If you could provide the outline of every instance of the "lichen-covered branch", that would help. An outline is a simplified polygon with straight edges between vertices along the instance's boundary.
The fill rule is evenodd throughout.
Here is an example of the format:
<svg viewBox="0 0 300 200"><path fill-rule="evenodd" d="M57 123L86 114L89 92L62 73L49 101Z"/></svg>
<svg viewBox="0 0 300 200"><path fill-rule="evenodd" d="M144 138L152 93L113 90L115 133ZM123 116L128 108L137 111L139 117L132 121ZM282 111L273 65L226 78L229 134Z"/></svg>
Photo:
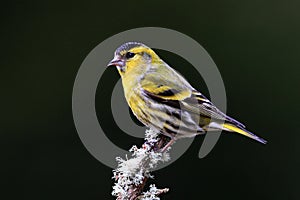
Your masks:
<svg viewBox="0 0 300 200"><path fill-rule="evenodd" d="M154 169L155 169L160 162L164 162L169 161L170 157L167 151L171 148L169 147L166 149L164 148L169 141L169 138L154 131L150 129L151 130L146 130L145 138L145 142L140 149L134 145L130 150L132 153L132 158L123 159L119 157L116 158L118 165L117 169L113 170L113 177L116 181L113 187L112 195L117 197L117 200L157 200L161 199L158 197L160 194L168 192L168 188L162 189L158 189L154 184L150 185L149 191L144 192L143 190L145 186L148 179L154 177L149 173Z"/></svg>

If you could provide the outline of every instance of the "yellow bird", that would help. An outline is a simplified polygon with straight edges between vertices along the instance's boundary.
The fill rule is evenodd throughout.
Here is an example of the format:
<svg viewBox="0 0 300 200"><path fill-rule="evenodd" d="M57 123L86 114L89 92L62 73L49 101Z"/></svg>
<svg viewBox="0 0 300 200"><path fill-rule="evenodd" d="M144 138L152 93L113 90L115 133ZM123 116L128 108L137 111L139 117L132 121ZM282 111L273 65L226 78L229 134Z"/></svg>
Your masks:
<svg viewBox="0 0 300 200"><path fill-rule="evenodd" d="M228 116L222 112L215 106L203 95L191 86L185 79L185 78L173 69L156 54L152 49L141 43L135 42L128 42L116 49L113 60L107 66L116 66L122 79L122 83L126 100L129 106L136 117L140 121L145 125L171 138L171 142L179 138L192 137L199 134L203 134L215 130L223 130L231 132L235 132L246 136L264 144L267 142L263 139L246 130L243 124Z"/></svg>

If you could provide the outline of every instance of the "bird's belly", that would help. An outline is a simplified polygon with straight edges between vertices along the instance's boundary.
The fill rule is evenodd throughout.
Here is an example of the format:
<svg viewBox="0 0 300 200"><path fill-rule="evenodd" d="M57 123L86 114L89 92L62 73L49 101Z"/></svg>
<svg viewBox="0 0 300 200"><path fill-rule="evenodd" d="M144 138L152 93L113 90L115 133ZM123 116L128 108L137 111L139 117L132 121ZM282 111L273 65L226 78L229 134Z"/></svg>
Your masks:
<svg viewBox="0 0 300 200"><path fill-rule="evenodd" d="M144 124L144 125L149 126L150 121L149 117L150 117L146 110L148 109L145 104L145 103L144 99L139 96L140 95L135 94L131 94L130 98L126 98L127 100L127 102L133 113L137 118L138 120Z"/></svg>

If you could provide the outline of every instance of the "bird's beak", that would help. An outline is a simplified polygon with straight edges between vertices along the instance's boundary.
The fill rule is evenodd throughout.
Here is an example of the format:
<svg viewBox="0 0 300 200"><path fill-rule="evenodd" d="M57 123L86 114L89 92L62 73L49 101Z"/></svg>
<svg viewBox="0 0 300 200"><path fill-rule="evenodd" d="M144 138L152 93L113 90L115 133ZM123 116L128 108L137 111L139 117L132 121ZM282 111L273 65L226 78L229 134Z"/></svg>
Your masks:
<svg viewBox="0 0 300 200"><path fill-rule="evenodd" d="M124 60L119 58L120 57L114 57L114 59L109 62L107 66L113 66L124 67L125 65L125 61Z"/></svg>

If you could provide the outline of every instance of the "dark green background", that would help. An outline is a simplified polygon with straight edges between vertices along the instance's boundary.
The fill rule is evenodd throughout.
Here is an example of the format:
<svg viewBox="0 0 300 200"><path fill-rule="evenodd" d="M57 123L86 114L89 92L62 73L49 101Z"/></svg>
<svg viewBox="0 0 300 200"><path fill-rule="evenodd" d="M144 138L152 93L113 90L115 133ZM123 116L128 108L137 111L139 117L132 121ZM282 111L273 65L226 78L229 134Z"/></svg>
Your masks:
<svg viewBox="0 0 300 200"><path fill-rule="evenodd" d="M273 0L232 1L217 1L177 2L149 1L68 1L13 1L1 5L1 80L1 108L0 145L1 159L0 196L4 199L113 199L110 194L113 182L111 170L92 157L81 143L73 123L71 105L72 87L78 69L84 59L93 48L108 37L125 30L138 27L153 26L170 28L188 35L199 42L209 53L216 63L222 75L226 88L228 104L228 113L243 122L253 131L269 141L266 146L234 134L223 134L214 150L204 159L198 159L198 153L203 137L198 137L185 155L168 167L155 173L155 183L160 187L170 187L171 191L161 199L299 199L299 130L299 108L300 20L299 3L295 1ZM116 69L107 69L97 91L97 112L102 116L108 116L103 119L110 134L111 139L120 146L127 149L134 143L141 144L142 140L133 139L121 132L114 123L108 108L110 100L109 93L118 76ZM180 70L180 63L185 61L161 51L162 57L179 70L198 89L206 91L205 86L197 82L198 76L193 75L191 66Z"/></svg>

